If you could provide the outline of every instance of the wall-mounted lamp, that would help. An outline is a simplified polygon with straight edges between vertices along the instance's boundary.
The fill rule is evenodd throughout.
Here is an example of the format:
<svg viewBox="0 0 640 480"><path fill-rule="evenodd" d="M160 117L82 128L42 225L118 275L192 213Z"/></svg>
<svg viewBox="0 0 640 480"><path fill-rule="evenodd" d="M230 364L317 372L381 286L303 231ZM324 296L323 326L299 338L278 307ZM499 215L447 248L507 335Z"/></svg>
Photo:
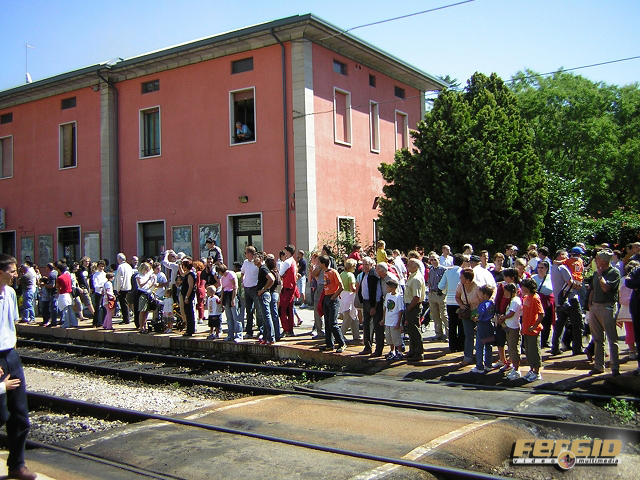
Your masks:
<svg viewBox="0 0 640 480"><path fill-rule="evenodd" d="M68 218L71 218L73 214L72 213L71 211L66 211L68 212L64 212L64 216Z"/></svg>
<svg viewBox="0 0 640 480"><path fill-rule="evenodd" d="M238 198L241 203L248 203L248 196L239 196Z"/></svg>

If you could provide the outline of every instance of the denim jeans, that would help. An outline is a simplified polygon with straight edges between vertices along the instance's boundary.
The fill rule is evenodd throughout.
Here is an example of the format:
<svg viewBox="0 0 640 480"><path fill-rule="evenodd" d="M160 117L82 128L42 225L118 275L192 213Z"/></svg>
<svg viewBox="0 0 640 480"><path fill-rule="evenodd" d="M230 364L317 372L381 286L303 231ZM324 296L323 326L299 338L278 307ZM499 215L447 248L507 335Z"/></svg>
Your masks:
<svg viewBox="0 0 640 480"><path fill-rule="evenodd" d="M476 335L476 369L482 369L486 367L487 369L491 369L492 361L492 347L491 343L483 344L482 340L479 335Z"/></svg>
<svg viewBox="0 0 640 480"><path fill-rule="evenodd" d="M0 427L6 421L9 450L7 465L10 471L24 465L24 454L26 442L30 427L27 403L26 384L22 366L19 356L14 348L0 353L0 365L6 375L21 381L18 388L7 391L4 395L0 395Z"/></svg>
<svg viewBox="0 0 640 480"><path fill-rule="evenodd" d="M325 295L323 302L323 310L325 321L325 343L327 348L332 349L334 346L334 338L339 347L345 346L346 342L338 325L338 321L337 317L340 304L339 299L332 300L330 295Z"/></svg>
<svg viewBox="0 0 640 480"><path fill-rule="evenodd" d="M464 332L464 360L470 362L472 361L473 357L473 353L474 333L475 323L470 319L462 319L462 321Z"/></svg>
<svg viewBox="0 0 640 480"><path fill-rule="evenodd" d="M231 307L232 291L224 291L223 296L223 304L225 308L228 330L227 340L242 340L242 325L239 318L238 303L238 299L235 297L235 305Z"/></svg>
<svg viewBox="0 0 640 480"><path fill-rule="evenodd" d="M274 341L280 341L281 337L281 330L278 309L279 293L275 292L271 292L270 311L273 328L273 333Z"/></svg>
<svg viewBox="0 0 640 480"><path fill-rule="evenodd" d="M61 328L78 327L78 322L72 305L65 307L61 314Z"/></svg>
<svg viewBox="0 0 640 480"><path fill-rule="evenodd" d="M244 294L246 317L246 332L248 336L253 335L253 331L254 311L256 318L256 324L260 329L261 319L261 309L256 305L260 303L260 301L257 295L257 287L244 287Z"/></svg>
<svg viewBox="0 0 640 480"><path fill-rule="evenodd" d="M35 301L35 291L25 290L23 293L23 321L30 321L35 320L34 299Z"/></svg>
<svg viewBox="0 0 640 480"><path fill-rule="evenodd" d="M274 338L273 329L274 331L273 323L271 317L271 293L267 291L257 298L257 307L260 311L261 316L262 320L263 338L264 341L273 342Z"/></svg>

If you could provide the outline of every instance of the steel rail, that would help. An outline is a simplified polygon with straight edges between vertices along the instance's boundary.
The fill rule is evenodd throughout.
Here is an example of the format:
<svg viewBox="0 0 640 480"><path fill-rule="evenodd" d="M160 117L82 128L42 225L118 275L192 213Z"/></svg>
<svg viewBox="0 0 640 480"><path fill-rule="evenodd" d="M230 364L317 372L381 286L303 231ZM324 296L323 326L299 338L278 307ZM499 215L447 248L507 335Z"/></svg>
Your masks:
<svg viewBox="0 0 640 480"><path fill-rule="evenodd" d="M538 414L500 410L491 410L471 407L449 406L434 403L416 402L397 399L373 397L352 394L328 392L299 386L288 389L255 386L213 381L202 379L130 370L49 359L36 358L32 360L43 365L73 369L103 374L120 376L127 379L139 379L153 383L178 383L184 385L197 385L206 386L250 394L262 394L269 395L296 394L328 400L336 400L428 411L439 411L462 414L497 417L507 417L516 420L529 421L545 427L580 435L587 435L600 438L608 438L613 434L627 439L636 443L640 442L640 430L629 428L589 424L572 422L565 419L561 419L556 415ZM28 356L22 356L23 361L28 364L32 359Z"/></svg>
<svg viewBox="0 0 640 480"><path fill-rule="evenodd" d="M64 360L33 357L26 355L21 355L21 359L24 364L36 364L48 367L54 367L80 371L82 372L116 376L129 380L141 380L147 383L155 384L172 383L178 383L185 386L190 386L197 385L218 388L250 394L257 394L274 395L288 393L296 393L292 390L255 386L215 381L197 378L133 370L121 368L72 362Z"/></svg>
<svg viewBox="0 0 640 480"><path fill-rule="evenodd" d="M151 362L160 362L173 363L184 366L193 367L205 367L218 370L227 370L235 372L249 372L260 371L293 375L303 375L329 378L341 374L337 372L300 368L294 367L274 366L259 364L196 358L136 351L87 346L61 343L19 339L17 343L18 347L44 348L54 350L63 350L76 353L97 355L118 356L126 358L134 358Z"/></svg>
<svg viewBox="0 0 640 480"><path fill-rule="evenodd" d="M560 419L554 415L530 414L519 412L487 410L470 407L449 406L431 403L413 402L395 399L387 399L340 393L342 394L330 394L335 400L356 401L366 403L371 403L424 410L433 410L454 413L458 413L512 418L513 419L532 422L542 426L580 435L588 435L596 438L610 438L612 433L635 443L640 443L640 429L579 423L564 419ZM294 387L295 393L304 393L313 397L316 390L303 387ZM317 396L321 398L328 398L327 393L321 391Z"/></svg>
<svg viewBox="0 0 640 480"><path fill-rule="evenodd" d="M37 405L41 407L50 407L67 411L72 410L86 412L95 415L100 415L127 421L135 421L154 420L229 434L242 436L319 451L407 467L456 478L493 479L506 479L504 477L472 471L418 462L397 458L344 449L325 445L295 440L264 434L214 425L163 415L148 413L57 397L50 395L32 392L27 392L28 400L31 405Z"/></svg>
<svg viewBox="0 0 640 480"><path fill-rule="evenodd" d="M486 385L445 380L422 380L424 383L436 385L451 386L457 386L469 388L476 388L480 390L514 391L523 393L562 396L569 398L580 398L598 400L612 400L610 399L624 400L629 402L640 403L640 398L636 397L621 395L609 395L584 392L551 390L540 388L527 389L527 388L499 385Z"/></svg>
<svg viewBox="0 0 640 480"><path fill-rule="evenodd" d="M392 399L331 392L297 386L290 389L254 386L241 384L215 381L177 375L162 374L107 366L79 363L57 359L51 359L22 355L21 358L24 364L37 364L49 367L62 368L96 374L117 376L129 380L141 380L152 384L173 383L178 383L185 386L200 385L251 394L277 395L286 394L297 394L329 400L339 400L388 406L396 408L407 408L428 411L438 410L475 415L502 416L512 416L517 414L501 410L492 410L470 407L449 407L433 403L407 401ZM539 418L558 419L557 415L519 413L518 416L522 418L541 419Z"/></svg>
<svg viewBox="0 0 640 480"><path fill-rule="evenodd" d="M137 474L143 476L161 480L187 480L182 477L180 477L142 468L126 463L107 459L96 455L78 451L72 448L31 440L27 440L26 444L28 448L32 449L37 448L49 450L70 455L102 464ZM0 435L5 444L8 442L8 437L4 433Z"/></svg>

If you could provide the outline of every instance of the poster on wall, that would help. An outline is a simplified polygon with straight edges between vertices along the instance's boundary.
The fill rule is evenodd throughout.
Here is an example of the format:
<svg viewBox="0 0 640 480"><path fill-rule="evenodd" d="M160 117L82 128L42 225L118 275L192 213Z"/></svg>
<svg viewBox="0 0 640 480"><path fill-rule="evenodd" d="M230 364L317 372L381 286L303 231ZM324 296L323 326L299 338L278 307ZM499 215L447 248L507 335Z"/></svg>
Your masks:
<svg viewBox="0 0 640 480"><path fill-rule="evenodd" d="M94 262L98 261L100 258L100 232L87 232L83 234L84 240L84 255L87 256Z"/></svg>
<svg viewBox="0 0 640 480"><path fill-rule="evenodd" d="M199 225L198 229L199 235L199 250L201 258L206 258L209 254L208 250L205 245L208 238L212 238L216 241L216 245L220 246L220 223L215 223L217 224Z"/></svg>
<svg viewBox="0 0 640 480"><path fill-rule="evenodd" d="M34 254L34 236L22 236L21 239L21 260L20 258L21 263L28 261L35 261Z"/></svg>
<svg viewBox="0 0 640 480"><path fill-rule="evenodd" d="M186 255L191 256L193 255L192 244L192 226L191 225L187 226L176 226L172 227L172 232L173 250L177 253L183 252Z"/></svg>
<svg viewBox="0 0 640 480"><path fill-rule="evenodd" d="M38 238L39 243L38 252L39 253L38 260L38 266L46 266L48 263L53 262L53 235L39 235Z"/></svg>

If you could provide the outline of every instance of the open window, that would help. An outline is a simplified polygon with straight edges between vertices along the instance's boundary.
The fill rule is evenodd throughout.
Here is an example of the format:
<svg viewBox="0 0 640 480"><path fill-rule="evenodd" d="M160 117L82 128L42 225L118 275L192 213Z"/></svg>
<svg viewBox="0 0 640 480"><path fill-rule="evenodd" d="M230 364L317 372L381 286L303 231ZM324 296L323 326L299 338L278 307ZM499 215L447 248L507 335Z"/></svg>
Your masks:
<svg viewBox="0 0 640 480"><path fill-rule="evenodd" d="M0 138L0 179L9 178L13 177L13 136L7 136L9 137Z"/></svg>
<svg viewBox="0 0 640 480"><path fill-rule="evenodd" d="M255 142L256 138L256 129L255 120L256 116L255 105L255 87L239 90L230 92L230 123L231 145L235 144Z"/></svg>
<svg viewBox="0 0 640 480"><path fill-rule="evenodd" d="M72 168L77 166L77 141L76 122L69 123L60 125L60 137L59 141L60 149L59 155L60 159L60 164L59 162L60 169Z"/></svg>
<svg viewBox="0 0 640 480"><path fill-rule="evenodd" d="M140 158L152 157L161 155L161 127L160 106L140 111Z"/></svg>

